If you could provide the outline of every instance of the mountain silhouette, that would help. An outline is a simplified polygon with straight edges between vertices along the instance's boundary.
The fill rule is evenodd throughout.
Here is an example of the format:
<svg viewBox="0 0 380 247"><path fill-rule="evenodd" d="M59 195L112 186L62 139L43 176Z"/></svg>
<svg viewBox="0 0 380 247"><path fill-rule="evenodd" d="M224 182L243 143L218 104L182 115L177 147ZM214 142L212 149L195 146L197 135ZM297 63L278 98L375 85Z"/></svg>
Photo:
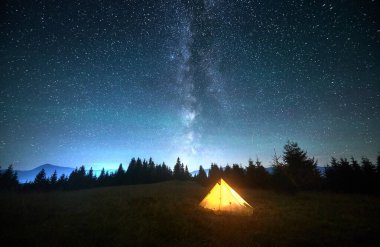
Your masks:
<svg viewBox="0 0 380 247"><path fill-rule="evenodd" d="M16 170L19 182L22 183L33 182L37 174L43 169L44 169L47 177L49 177L56 171L58 177L64 174L65 176L69 176L70 174L75 168L58 166L50 164L45 164L30 170ZM99 176L101 172L101 168L100 170L93 170L93 174L96 176ZM104 170L110 174L113 173L117 170L115 169L106 169ZM86 171L88 171L87 167L86 166Z"/></svg>
<svg viewBox="0 0 380 247"><path fill-rule="evenodd" d="M75 169L71 167L66 167L58 166L50 164L45 164L30 170L16 170L18 177L20 183L33 182L37 174L43 169L45 170L47 178L48 177L49 177L55 172L53 171L57 171L57 175L58 177L62 175L63 174L67 176Z"/></svg>

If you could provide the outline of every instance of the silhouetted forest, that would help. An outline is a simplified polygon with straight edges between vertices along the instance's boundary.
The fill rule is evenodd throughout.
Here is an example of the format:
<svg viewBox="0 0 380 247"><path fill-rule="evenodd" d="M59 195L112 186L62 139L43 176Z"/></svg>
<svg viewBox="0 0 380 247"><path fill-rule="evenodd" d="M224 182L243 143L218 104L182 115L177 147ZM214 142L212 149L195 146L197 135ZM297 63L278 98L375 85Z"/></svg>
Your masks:
<svg viewBox="0 0 380 247"><path fill-rule="evenodd" d="M284 147L282 156L274 155L270 173L258 159L254 161L250 159L247 166L235 164L222 167L212 163L207 175L204 168L200 165L198 174L192 177L187 168L178 158L173 170L164 163L156 165L152 159L146 160L132 158L126 170L121 163L115 173L109 173L103 168L99 176L95 176L92 168L86 171L84 166L77 168L68 176L62 175L58 177L56 171L51 177L47 177L44 168L37 174L33 182L20 184L17 178L17 174L11 165L0 174L0 189L5 190L36 191L65 190L72 190L108 186L153 183L170 180L194 180L204 186L213 185L218 179L222 177L234 186L269 189L288 192L294 192L302 190L328 190L340 192L350 192L378 194L380 187L380 155L375 164L363 156L360 162L352 157L349 161L345 158L336 159L332 157L330 164L323 169L325 173L321 174L314 157L309 157L306 151L301 149L296 142L288 142Z"/></svg>

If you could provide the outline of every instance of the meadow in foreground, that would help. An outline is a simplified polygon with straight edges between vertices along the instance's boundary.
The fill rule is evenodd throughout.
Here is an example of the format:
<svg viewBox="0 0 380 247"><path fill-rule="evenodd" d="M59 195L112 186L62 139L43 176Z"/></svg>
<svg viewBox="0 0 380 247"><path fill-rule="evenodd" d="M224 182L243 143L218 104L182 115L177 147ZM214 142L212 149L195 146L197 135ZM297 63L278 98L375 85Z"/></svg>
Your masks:
<svg viewBox="0 0 380 247"><path fill-rule="evenodd" d="M179 182L171 181L156 184L110 187L74 191L39 193L2 193L0 199L0 240L14 246L128 246L333 246L362 246L372 244L380 244L380 198L375 196L313 192L303 192L295 195L279 194L272 191L258 190L242 190L235 187L238 193L252 205L255 211L251 217L216 215L199 207L199 202L207 193L209 189L192 182Z"/></svg>

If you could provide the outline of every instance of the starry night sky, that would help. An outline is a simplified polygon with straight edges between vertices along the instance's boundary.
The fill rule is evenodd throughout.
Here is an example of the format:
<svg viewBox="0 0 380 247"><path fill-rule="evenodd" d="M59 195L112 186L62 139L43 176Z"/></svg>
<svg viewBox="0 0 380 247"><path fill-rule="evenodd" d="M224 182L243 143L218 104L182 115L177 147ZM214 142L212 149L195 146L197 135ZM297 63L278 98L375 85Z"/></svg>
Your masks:
<svg viewBox="0 0 380 247"><path fill-rule="evenodd" d="M287 140L296 141L323 165L332 157L366 156L373 160L380 150L380 34L378 1L272 1L224 1L220 0L190 1L164 0L150 1L137 0L125 1L12 1L1 2L0 17L0 166L5 167L12 162L16 169L29 169L45 163L75 167L83 164L87 166L113 168L119 163L128 164L131 157L149 158L173 166L178 155L193 171L200 165L208 167L212 161L222 165L234 162L246 164L248 159L257 157L269 167L275 148L280 155Z"/></svg>

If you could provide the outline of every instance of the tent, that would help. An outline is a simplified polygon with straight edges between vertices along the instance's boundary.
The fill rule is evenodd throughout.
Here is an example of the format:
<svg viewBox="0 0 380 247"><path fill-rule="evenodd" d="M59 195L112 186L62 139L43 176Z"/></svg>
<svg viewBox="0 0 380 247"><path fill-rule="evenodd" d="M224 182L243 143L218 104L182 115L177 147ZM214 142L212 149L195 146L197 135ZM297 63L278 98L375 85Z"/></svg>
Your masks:
<svg viewBox="0 0 380 247"><path fill-rule="evenodd" d="M204 207L204 208L212 210L217 213L225 213L241 215L252 215L253 209L251 205L250 205L234 190L222 179L220 179L206 196L200 203L200 206Z"/></svg>

